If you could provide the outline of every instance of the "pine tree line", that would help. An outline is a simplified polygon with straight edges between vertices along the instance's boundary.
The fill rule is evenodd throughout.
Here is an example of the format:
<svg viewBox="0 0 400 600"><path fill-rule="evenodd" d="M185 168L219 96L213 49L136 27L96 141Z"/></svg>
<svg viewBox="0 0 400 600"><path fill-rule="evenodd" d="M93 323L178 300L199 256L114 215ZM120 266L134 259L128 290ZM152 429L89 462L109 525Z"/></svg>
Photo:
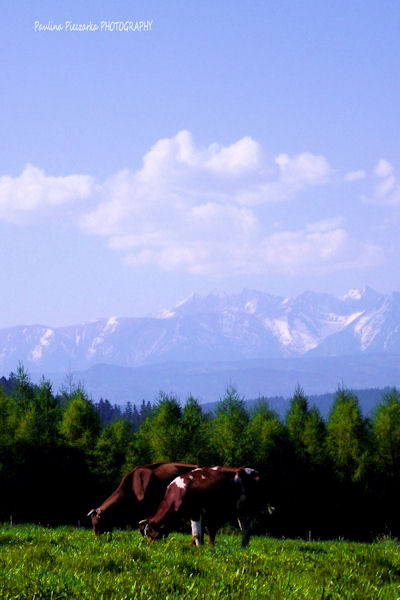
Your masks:
<svg viewBox="0 0 400 600"><path fill-rule="evenodd" d="M0 385L0 521L30 521L52 524L80 522L84 526L87 510L103 500L115 487L125 473L137 465L161 461L179 461L204 465L247 465L259 469L267 483L268 495L276 508L274 518L267 520L259 519L258 529L274 535L322 538L343 536L359 539L370 539L379 534L400 535L400 522L397 506L400 488L400 393L395 389L385 392L373 415L367 418L362 415L356 395L342 387L338 388L328 419L323 419L316 408L312 407L301 388L296 388L284 419L271 409L262 397L250 411L235 389L228 388L213 414L204 412L198 401L190 396L182 406L174 397L161 394L153 405L143 403L139 410L130 404L122 410L103 400L93 405L82 386L71 386L55 397L50 382L44 378L35 386L23 367L19 366L10 386Z"/></svg>

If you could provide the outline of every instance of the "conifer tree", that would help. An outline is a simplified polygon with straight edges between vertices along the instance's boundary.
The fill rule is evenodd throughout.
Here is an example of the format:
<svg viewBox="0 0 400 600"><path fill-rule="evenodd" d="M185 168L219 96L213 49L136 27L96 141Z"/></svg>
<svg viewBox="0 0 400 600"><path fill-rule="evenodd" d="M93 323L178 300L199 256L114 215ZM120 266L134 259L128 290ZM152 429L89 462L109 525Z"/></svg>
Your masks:
<svg viewBox="0 0 400 600"><path fill-rule="evenodd" d="M132 423L134 418L134 409L131 402L129 401L128 401L123 411L122 415L124 419ZM136 410L136 405L135 408Z"/></svg>
<svg viewBox="0 0 400 600"><path fill-rule="evenodd" d="M384 531L397 536L400 534L400 517L398 507L398 500L400 493L400 482L399 478L400 466L400 393L394 388L383 396L381 404L376 409L371 423L374 448L375 484L372 492L373 498L372 502L380 532Z"/></svg>
<svg viewBox="0 0 400 600"><path fill-rule="evenodd" d="M107 481L111 481L116 484L120 481L122 475L125 474L127 452L131 442L130 423L124 420L120 420L109 425L102 431L97 441L95 452L95 470L101 477Z"/></svg>
<svg viewBox="0 0 400 600"><path fill-rule="evenodd" d="M33 402L35 394L35 387L32 382L30 376L24 367L22 363L19 363L16 374L14 377L13 390L12 397L16 400L20 414L24 413Z"/></svg>
<svg viewBox="0 0 400 600"><path fill-rule="evenodd" d="M182 413L182 449L181 460L191 464L199 464L203 465L208 463L210 458L209 429L209 420L203 412L199 402L192 397L189 397L184 405Z"/></svg>
<svg viewBox="0 0 400 600"><path fill-rule="evenodd" d="M400 472L400 394L395 387L383 396L382 402L377 408L372 423L372 432L374 440L375 452L375 460L378 471L386 476L391 478L398 477Z"/></svg>
<svg viewBox="0 0 400 600"><path fill-rule="evenodd" d="M246 431L248 459L249 464L254 467L265 472L272 473L278 469L279 456L282 453L286 438L286 433L285 428L276 412L270 409L265 399L261 398L251 412L250 419Z"/></svg>
<svg viewBox="0 0 400 600"><path fill-rule="evenodd" d="M304 426L304 431L302 437L302 441L305 452L312 467L324 467L327 458L326 449L326 427L325 423L316 407L312 407L310 411L308 412Z"/></svg>
<svg viewBox="0 0 400 600"><path fill-rule="evenodd" d="M43 377L37 389L33 404L33 414L31 440L34 443L42 445L54 445L58 443L59 439L59 434L58 427L60 415L59 405L53 395L51 382Z"/></svg>
<svg viewBox="0 0 400 600"><path fill-rule="evenodd" d="M211 442L218 460L223 464L229 466L240 466L246 463L247 457L247 440L246 431L249 420L249 416L246 410L244 401L233 387L229 387L226 391L224 398L218 403L216 416L212 424Z"/></svg>
<svg viewBox="0 0 400 600"><path fill-rule="evenodd" d="M298 386L297 386L286 415L286 422L289 438L294 447L295 451L299 458L305 459L305 452L304 435L306 424L309 414L308 401L302 389Z"/></svg>
<svg viewBox="0 0 400 600"><path fill-rule="evenodd" d="M151 455L153 461L170 461L181 460L183 452L182 447L182 410L180 405L176 398L162 393L154 410L153 415L147 418L146 425L142 433L147 434Z"/></svg>
<svg viewBox="0 0 400 600"><path fill-rule="evenodd" d="M358 481L362 479L368 465L368 435L367 422L362 416L357 397L351 392L340 387L337 392L327 426L327 450L337 476L344 481Z"/></svg>
<svg viewBox="0 0 400 600"><path fill-rule="evenodd" d="M3 390L3 387L0 386L0 448L11 447L15 442L16 434L18 423L18 419L17 406L16 402L13 398L6 395Z"/></svg>
<svg viewBox="0 0 400 600"><path fill-rule="evenodd" d="M146 422L141 424L138 430L132 433L126 452L125 463L125 471L127 472L139 465L143 465L148 464L154 461L153 457L151 444L150 441L151 437L150 424Z"/></svg>
<svg viewBox="0 0 400 600"><path fill-rule="evenodd" d="M100 418L92 403L88 399L86 394L83 389L77 389L70 401L62 417L60 428L61 433L68 444L74 447L82 449L85 453L89 454L93 451L101 430Z"/></svg>

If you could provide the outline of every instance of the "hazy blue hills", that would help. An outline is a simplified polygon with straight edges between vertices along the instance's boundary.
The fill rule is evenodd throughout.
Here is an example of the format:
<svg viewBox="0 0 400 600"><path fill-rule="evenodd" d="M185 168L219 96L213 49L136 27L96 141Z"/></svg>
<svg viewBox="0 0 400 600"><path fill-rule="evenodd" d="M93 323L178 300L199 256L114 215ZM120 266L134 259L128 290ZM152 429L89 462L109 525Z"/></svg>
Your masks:
<svg viewBox="0 0 400 600"><path fill-rule="evenodd" d="M367 355L361 357L357 356L341 357L312 357L293 359L258 360L220 363L199 363L169 362L132 368L109 365L96 365L84 371L75 371L73 374L75 383L82 382L94 399L107 398L112 402L124 404L129 401L138 404L143 400L154 401L161 391L168 394L173 394L183 401L191 394L202 402L214 402L220 399L229 385L235 387L242 396L248 399L275 396L290 397L299 384L307 395L319 395L336 391L339 386L354 389L400 387L400 356L384 355ZM48 373L56 389L60 389L66 381L65 373Z"/></svg>

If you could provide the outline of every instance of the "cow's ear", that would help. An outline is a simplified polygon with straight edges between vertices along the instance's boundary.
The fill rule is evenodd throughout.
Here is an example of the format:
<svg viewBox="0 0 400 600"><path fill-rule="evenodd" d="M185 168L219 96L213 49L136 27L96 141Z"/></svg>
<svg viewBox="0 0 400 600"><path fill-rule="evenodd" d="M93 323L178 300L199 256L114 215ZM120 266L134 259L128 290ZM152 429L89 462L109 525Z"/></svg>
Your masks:
<svg viewBox="0 0 400 600"><path fill-rule="evenodd" d="M151 470L146 468L139 468L135 470L133 480L133 490L136 497L139 502L143 500L152 475Z"/></svg>
<svg viewBox="0 0 400 600"><path fill-rule="evenodd" d="M238 471L238 475L243 478L250 477L255 480L259 479L259 473L255 469L248 467L241 467Z"/></svg>
<svg viewBox="0 0 400 600"><path fill-rule="evenodd" d="M245 469L243 468L239 468L236 470L235 479L236 481L245 479L246 475Z"/></svg>

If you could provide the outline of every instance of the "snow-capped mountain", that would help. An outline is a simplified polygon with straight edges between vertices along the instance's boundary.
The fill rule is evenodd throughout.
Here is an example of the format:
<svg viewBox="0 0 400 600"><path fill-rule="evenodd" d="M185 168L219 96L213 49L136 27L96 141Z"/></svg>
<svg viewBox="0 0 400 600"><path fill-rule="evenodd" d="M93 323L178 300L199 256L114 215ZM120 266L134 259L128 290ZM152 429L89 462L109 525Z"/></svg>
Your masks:
<svg viewBox="0 0 400 600"><path fill-rule="evenodd" d="M110 318L68 327L20 326L0 330L0 368L4 375L15 369L19 361L31 370L52 371L67 371L86 368L99 363L128 367L172 361L225 361L310 356L338 356L371 353L400 353L400 295L397 291L389 295L380 294L367 287L360 290L352 290L342 297L319 293L307 292L293 298L285 298L251 290L244 290L235 296L215 291L205 297L194 294L171 309L166 309L144 318Z"/></svg>

